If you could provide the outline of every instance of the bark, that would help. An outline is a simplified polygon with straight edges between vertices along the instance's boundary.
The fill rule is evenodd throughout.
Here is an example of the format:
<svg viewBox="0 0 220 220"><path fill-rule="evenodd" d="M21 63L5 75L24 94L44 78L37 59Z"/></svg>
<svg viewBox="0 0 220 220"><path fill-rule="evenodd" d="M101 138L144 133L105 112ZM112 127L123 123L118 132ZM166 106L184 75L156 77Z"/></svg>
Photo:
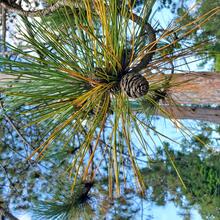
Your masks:
<svg viewBox="0 0 220 220"><path fill-rule="evenodd" d="M185 104L206 105L204 106L216 104L220 106L220 73L214 72L193 72L195 73L179 74L173 74L172 77L170 75L166 75L166 77L171 77L170 81L171 86L168 90L168 97L171 97L175 104L183 105ZM173 105L169 105L169 98L167 98L167 102L165 99L165 105L161 106L169 113L171 117L181 119L189 119L207 121L215 123L220 123L220 109L216 109L205 107L189 107L181 106L177 107ZM156 75L148 79L149 83L162 82L165 78L165 75ZM7 81L10 77L12 80L12 77L2 74L0 74L0 81ZM155 113L167 117L161 112Z"/></svg>
<svg viewBox="0 0 220 220"><path fill-rule="evenodd" d="M166 78L171 77L169 84L172 86L167 90L167 95L172 98L173 101L178 104L186 104L209 105L220 105L220 72L192 72L192 73L167 75L158 74L147 80L151 83L164 81Z"/></svg>
<svg viewBox="0 0 220 220"><path fill-rule="evenodd" d="M215 123L220 124L220 109L216 109L201 107L195 107L177 106L161 106L168 114L171 118L180 119L185 119L198 120ZM160 111L159 110L156 114L165 117L169 117L166 115Z"/></svg>

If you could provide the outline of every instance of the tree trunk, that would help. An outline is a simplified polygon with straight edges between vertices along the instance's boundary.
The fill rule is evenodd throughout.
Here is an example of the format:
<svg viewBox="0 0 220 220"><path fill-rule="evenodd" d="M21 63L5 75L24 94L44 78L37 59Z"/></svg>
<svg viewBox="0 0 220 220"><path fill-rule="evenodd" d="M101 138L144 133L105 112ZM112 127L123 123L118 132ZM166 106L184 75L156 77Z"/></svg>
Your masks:
<svg viewBox="0 0 220 220"><path fill-rule="evenodd" d="M173 85L168 91L167 94L178 104L185 104L208 105L220 105L220 73L214 72L191 72L193 73L181 74L172 74L170 84ZM160 82L170 75L161 75L157 74L149 79L148 78L149 82Z"/></svg>
<svg viewBox="0 0 220 220"><path fill-rule="evenodd" d="M166 105L168 106L162 106L163 110L167 112L169 116L169 117L177 119L185 119L198 120L210 122L220 124L220 109L215 109L203 107L196 107L178 106L172 106ZM155 115L160 115L164 117L168 117L163 112L159 111L155 113L157 114Z"/></svg>
<svg viewBox="0 0 220 220"><path fill-rule="evenodd" d="M173 85L168 91L168 95L173 99L175 103L180 105L178 107L173 105L168 105L169 101L165 102L165 105L161 106L169 113L171 117L181 119L185 119L200 120L207 121L215 123L220 123L220 109L216 109L205 107L192 107L180 106L185 104L206 105L220 105L220 73L212 72L193 72L195 73L179 74L173 74L171 79L170 84ZM165 76L169 78L169 75L158 75L158 74L148 79L149 83L156 82L160 82L165 79ZM8 76L0 73L0 81L6 81L13 77ZM162 112L157 112L158 115L165 116Z"/></svg>

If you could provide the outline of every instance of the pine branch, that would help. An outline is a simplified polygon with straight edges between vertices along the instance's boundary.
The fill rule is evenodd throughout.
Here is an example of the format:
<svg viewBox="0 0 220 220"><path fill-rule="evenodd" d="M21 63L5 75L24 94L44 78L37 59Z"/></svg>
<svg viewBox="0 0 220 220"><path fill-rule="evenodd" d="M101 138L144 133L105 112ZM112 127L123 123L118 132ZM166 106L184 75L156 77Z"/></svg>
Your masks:
<svg viewBox="0 0 220 220"><path fill-rule="evenodd" d="M46 16L59 9L65 6L70 5L68 0L59 1L59 0L56 3L52 4L46 8L45 9L33 10L34 11L27 10L27 11L23 9L20 5L13 3L15 4L11 4L6 0L0 0L0 6L6 9L10 12L13 12L18 14L21 15L29 17L35 17Z"/></svg>

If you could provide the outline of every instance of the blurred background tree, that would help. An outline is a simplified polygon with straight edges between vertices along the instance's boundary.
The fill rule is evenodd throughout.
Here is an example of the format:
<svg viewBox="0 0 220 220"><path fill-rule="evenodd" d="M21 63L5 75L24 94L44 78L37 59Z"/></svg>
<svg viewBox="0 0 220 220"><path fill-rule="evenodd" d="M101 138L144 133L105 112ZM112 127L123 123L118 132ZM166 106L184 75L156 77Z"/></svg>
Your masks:
<svg viewBox="0 0 220 220"><path fill-rule="evenodd" d="M211 22L203 25L200 30L196 31L195 33L191 35L191 38L194 42L196 44L203 42L213 42L211 43L204 44L203 49L200 54L202 59L201 64L202 68L209 60L213 60L214 62L212 70L216 71L220 71L220 26L219 22L220 18L220 14L218 14ZM202 15L208 12L214 8L219 6L219 0L212 0L208 1L204 0L197 0L192 3L192 1L179 1L167 0L169 1L163 0L165 1L160 1L161 6L158 7L158 10L162 10L164 8L170 9L172 13L176 16L181 16L187 12L187 19L184 19L183 24L193 20L193 19ZM193 7L193 10L190 9Z"/></svg>
<svg viewBox="0 0 220 220"><path fill-rule="evenodd" d="M145 180L152 189L151 199L159 205L163 205L168 201L174 201L175 204L179 205L184 209L198 205L202 218L203 219L218 219L220 211L220 170L218 162L220 158L219 153L214 154L210 154L209 150L203 148L200 143L193 138L190 143L182 139L181 150L175 150L169 143L164 143L165 147L173 159L180 172L185 184L186 184L187 190L183 189L178 183L178 179L172 165L162 149L158 149L156 158L152 160L149 166L141 171L144 171ZM220 141L212 138L212 134L217 131L219 134L219 126L213 129L210 128L208 124L202 122L200 131L197 135L207 142Z"/></svg>

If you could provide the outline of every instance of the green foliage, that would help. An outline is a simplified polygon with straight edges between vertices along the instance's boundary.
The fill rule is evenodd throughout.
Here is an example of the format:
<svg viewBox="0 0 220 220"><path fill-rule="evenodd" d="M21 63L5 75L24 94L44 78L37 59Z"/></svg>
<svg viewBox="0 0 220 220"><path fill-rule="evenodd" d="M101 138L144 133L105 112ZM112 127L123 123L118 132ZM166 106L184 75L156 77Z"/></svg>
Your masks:
<svg viewBox="0 0 220 220"><path fill-rule="evenodd" d="M216 71L220 71L219 65L220 41L220 26L219 22L220 18L220 13L217 13L215 17L213 17L212 21L207 23L203 25L201 29L193 34L191 36L192 41L194 41L195 45L201 44L200 45L201 52L200 55L204 60L201 64L202 65L206 64L209 59L214 59L214 70ZM193 10L187 6L188 1L184 4L185 6L183 7L177 8L177 15L180 17L184 15L185 17L183 23L185 22L193 21L195 18L205 14L217 7L219 8L219 0L212 0L208 1L202 0L197 0L195 6L197 6L193 8ZM200 43L203 42L205 43ZM209 42L211 43L206 43Z"/></svg>
<svg viewBox="0 0 220 220"><path fill-rule="evenodd" d="M83 219L87 220L91 219L94 214L94 211L89 201L89 197L88 194L92 186L92 183L78 183L73 192L71 193L68 191L64 191L63 187L59 190L52 200L48 201L40 201L42 202L37 201L34 209L33 210L33 215L34 219L38 219L57 220L64 220ZM65 192L65 194L61 193Z"/></svg>
<svg viewBox="0 0 220 220"><path fill-rule="evenodd" d="M216 71L220 71L220 54L216 54L215 57L215 67Z"/></svg>
<svg viewBox="0 0 220 220"><path fill-rule="evenodd" d="M4 94L8 97L4 99L5 111L12 112L19 108L19 114L30 116L32 120L27 126L38 125L45 127L45 133L39 144L28 157L28 159L34 158L38 161L46 158L58 156L55 148L51 142L61 142L63 148L72 144L75 136L81 136L80 146L75 147L76 151L73 155L73 161L69 172L74 176L73 185L74 186L80 172L84 174L80 177L84 179L93 174L93 159L100 144L99 140L106 126L111 125L112 129L108 140L103 140L105 145L110 147L109 159L112 158L109 167L117 184L117 194L119 194L119 170L121 170L119 160L121 152L125 151L129 153L134 172L139 184L138 188L143 187L138 167L133 157L131 146L131 137L130 124L137 124L136 117L131 111L127 97L120 92L112 92L128 69L130 63L144 52L139 45L149 42L148 34L143 39L143 26L149 12L148 3L144 4L142 8L142 17L135 22L131 11L127 11L127 2L123 0L119 9L117 1L111 1L108 6L105 1L98 1L97 4L86 2L76 3L77 7L66 7L58 11L49 18L35 19L30 20L22 16L24 26L20 27L22 36L28 46L28 50L23 51L8 44L8 48L19 55L19 59L14 60L1 57L1 72L19 78L19 80L5 83ZM161 85L156 85L150 89L152 94ZM137 132L142 140L142 135L137 125ZM133 23L135 30L131 30L130 23ZM125 142L129 147L124 150ZM131 49L132 55L127 55ZM65 17L65 22L61 22Z"/></svg>
<svg viewBox="0 0 220 220"><path fill-rule="evenodd" d="M204 41L213 38L214 40L212 44L212 45L207 46L204 48L208 53L209 51L210 56L214 58L215 64L215 69L216 71L220 71L219 65L219 61L220 45L220 26L219 22L220 18L220 14L218 12L217 16L214 17L210 23L203 26L203 30L202 35L200 34L199 38L202 38ZM200 2L200 6L197 11L196 16L207 13L208 12L214 8L217 7L219 7L219 1L217 0L212 0L208 2L206 1L202 1Z"/></svg>
<svg viewBox="0 0 220 220"><path fill-rule="evenodd" d="M1 188L1 196L5 199L10 198L14 208L20 208L27 209L34 204L35 215L36 219L49 219L49 217L59 216L60 219L68 214L75 213L73 220L79 215L85 219L94 219L103 218L107 216L119 216L119 219L133 219L141 217L141 206L135 207L140 198L135 192L134 186L123 191L123 196L113 201L108 199L108 195L107 182L101 178L94 184L88 194L87 198L84 202L80 199L84 189L83 184L77 183L73 192L69 191L71 183L64 174L65 167L69 165L68 161L71 157L68 153L64 154L66 158L66 165L62 162L64 158L60 157L45 157L37 166L29 166L24 163L25 159L21 157L18 153L26 154L24 147L8 124L7 129L3 120L4 130L5 134L1 135L6 139L0 141L3 145L4 150L1 157L7 165L8 176L15 185L11 185L11 192L8 188L9 183L5 174L1 178L1 184L5 184L5 188ZM146 197L142 198L144 203L149 202L149 206L153 201L158 205L165 205L169 200L174 201L176 205L180 205L185 210L190 209L191 205L196 205L204 219L215 215L218 220L219 208L219 186L220 182L219 159L219 154L210 154L205 148L201 148L198 142L193 139L189 142L182 142L182 150L178 151L171 149L172 145L168 143L164 143L172 156L184 182L187 186L187 190L179 190L182 186L179 181L169 159L166 158L163 148L157 150L157 159L152 158L147 166L143 171L144 180L146 184ZM218 131L218 126L214 128L204 125L200 133L205 134L211 141L212 133ZM61 143L60 141L55 149L61 154L62 148L60 148ZM28 130L21 130L23 134L29 134ZM36 138L41 135L36 132ZM11 151L10 146L13 146L14 151ZM60 176L62 181L58 181L58 176ZM8 146L3 144L7 140ZM189 204L186 207L186 198ZM15 136L15 142L13 142L13 136ZM47 167L42 166L47 164ZM128 186L131 183L127 182Z"/></svg>
<svg viewBox="0 0 220 220"><path fill-rule="evenodd" d="M0 72L15 77L9 82L3 82L1 88L4 93L3 104L3 112L7 115L13 112L13 116L21 121L25 118L29 118L28 122L21 125L22 129L37 127L41 129L39 136L29 148L25 155L25 162L52 164L46 178L53 176L53 180L64 177L66 178L68 172L73 194L68 194L66 198L59 198L55 201L40 205L42 215L48 211L48 217L62 215L66 218L80 206L79 197L75 197L77 190L77 184L80 180L84 182L108 178L108 197L113 198L120 195L122 188L121 183L127 184L127 179L135 179L135 184L131 186L143 194L146 188L137 157L140 152L148 159L150 158L148 151L157 146L149 131L153 131L160 141L162 137L174 142L178 142L157 131L152 125L149 114L153 114L155 110L160 110L166 115L171 118L160 106L160 101L166 98L169 103L173 104L166 91L172 86L179 86L170 84L170 78L166 77L166 73L173 73L175 67L173 63L175 59L179 59L192 54L192 48L182 46L179 42L202 24L200 19L183 27L177 22L174 27L158 36L158 40L152 42L145 26L149 27L148 18L154 1L147 1L142 5L140 18L132 12L136 2L130 5L124 0L118 6L118 1L106 1L100 0L95 2L91 1L76 2L76 7L65 7L46 18L36 19L30 19L22 17L23 25L20 29L24 41L27 45L27 50L21 50L11 45L7 46L12 52L18 55L18 59L0 57ZM119 89L122 76L143 65L142 61L150 54L154 54L154 59L146 67L146 78L150 79L156 75L164 74L164 79L150 83L149 93L139 99L131 100ZM174 154L165 146L166 155L180 180L184 186L181 176L172 158ZM37 179L42 176L37 172L29 174ZM210 13L203 17L207 21L214 15ZM32 187L28 190L35 189L34 185L35 181L31 179ZM161 191L156 189L154 193L156 197ZM173 37L176 33L180 35L179 40ZM9 173L11 177L15 172L10 168ZM157 204L163 204L163 200L159 199ZM151 139L153 143L149 144L147 138ZM48 188L53 193L53 185ZM138 153L134 150L138 144ZM205 138L202 143L209 143ZM42 189L48 189L44 184ZM158 46L156 51L151 51ZM55 173L58 166L59 172ZM26 150L22 147L22 153Z"/></svg>
<svg viewBox="0 0 220 220"><path fill-rule="evenodd" d="M175 171L168 157L165 156L161 150L158 150L157 156L152 162L148 168L143 169L143 171L147 185L152 186L153 190L151 196L151 198L159 204L164 205L167 201L166 193L170 193L170 197L172 201L184 208L186 205L186 198L188 200L187 207L192 207L195 205L199 205L199 211L204 219L218 219L219 214L220 192L220 173L219 162L220 156L218 153L214 154L209 152L207 149L201 148L201 144L195 140L197 139L192 139L190 144L182 140L182 150L173 150L169 145L169 150L172 154L177 168L180 170L181 176L187 188L185 189L180 185ZM206 135L206 140L210 140L215 130L211 129ZM208 128L206 125L204 128L203 133ZM184 199L184 195L187 197Z"/></svg>

